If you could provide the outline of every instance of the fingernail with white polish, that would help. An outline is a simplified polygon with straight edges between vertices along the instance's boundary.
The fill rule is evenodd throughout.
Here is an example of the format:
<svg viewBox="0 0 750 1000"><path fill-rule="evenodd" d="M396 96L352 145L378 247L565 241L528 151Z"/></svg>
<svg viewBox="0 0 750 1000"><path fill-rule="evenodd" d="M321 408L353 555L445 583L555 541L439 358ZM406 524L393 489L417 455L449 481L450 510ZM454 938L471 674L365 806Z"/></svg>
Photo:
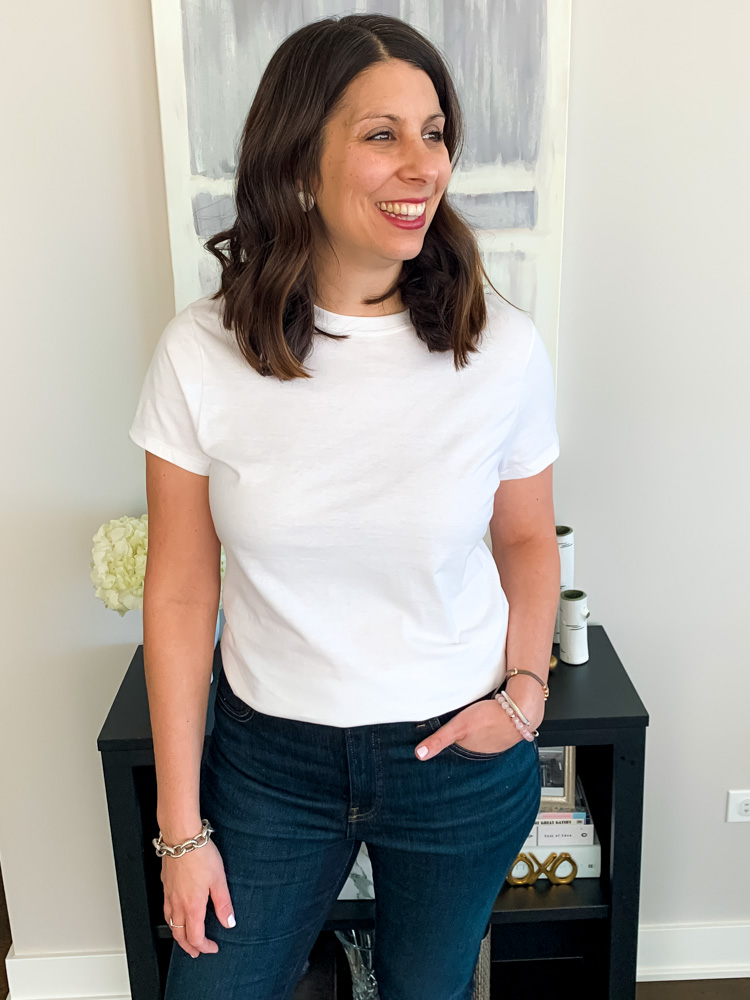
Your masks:
<svg viewBox="0 0 750 1000"><path fill-rule="evenodd" d="M236 926L236 920L233 913L229 915L228 919L228 923L229 927L233 927Z"/></svg>
<svg viewBox="0 0 750 1000"><path fill-rule="evenodd" d="M420 758L424 758L427 754L429 752L427 747L423 747L418 748L417 753Z"/></svg>

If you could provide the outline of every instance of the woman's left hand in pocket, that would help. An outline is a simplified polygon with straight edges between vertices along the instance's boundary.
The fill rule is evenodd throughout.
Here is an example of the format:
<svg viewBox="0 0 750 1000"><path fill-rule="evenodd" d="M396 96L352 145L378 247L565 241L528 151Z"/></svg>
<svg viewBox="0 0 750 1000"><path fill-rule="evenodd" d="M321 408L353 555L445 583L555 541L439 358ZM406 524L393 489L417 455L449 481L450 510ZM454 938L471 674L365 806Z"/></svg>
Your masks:
<svg viewBox="0 0 750 1000"><path fill-rule="evenodd" d="M485 753L498 753L508 749L523 738L509 716L494 698L481 700L470 705L457 714L438 730L415 747L415 753L419 760L427 760L433 758L452 743L456 743L468 750ZM419 755L420 748L426 748L428 752L423 757Z"/></svg>

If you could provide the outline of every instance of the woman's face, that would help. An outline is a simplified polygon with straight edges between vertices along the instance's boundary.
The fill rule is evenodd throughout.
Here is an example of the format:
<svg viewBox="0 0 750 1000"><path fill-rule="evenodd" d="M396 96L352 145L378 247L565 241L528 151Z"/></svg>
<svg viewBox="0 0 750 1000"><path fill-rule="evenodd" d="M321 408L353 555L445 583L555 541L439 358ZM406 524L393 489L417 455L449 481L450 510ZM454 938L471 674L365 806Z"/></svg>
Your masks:
<svg viewBox="0 0 750 1000"><path fill-rule="evenodd" d="M321 182L315 193L317 207L337 255L351 265L376 267L414 258L421 251L424 237L451 176L450 158L441 136L445 121L434 86L426 72L400 59L373 65L356 77L347 88L342 105L326 126L320 165ZM405 225L398 225L383 210L388 202L395 212L416 212Z"/></svg>

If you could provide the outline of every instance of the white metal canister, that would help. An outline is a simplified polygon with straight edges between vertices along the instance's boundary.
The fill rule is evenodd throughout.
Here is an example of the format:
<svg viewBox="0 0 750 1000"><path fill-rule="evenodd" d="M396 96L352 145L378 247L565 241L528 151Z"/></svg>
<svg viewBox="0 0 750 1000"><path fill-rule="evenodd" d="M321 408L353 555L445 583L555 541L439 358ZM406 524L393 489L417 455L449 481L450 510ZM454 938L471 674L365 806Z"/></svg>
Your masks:
<svg viewBox="0 0 750 1000"><path fill-rule="evenodd" d="M560 659L564 662L575 665L587 662L589 658L587 635L587 621L590 615L587 605L587 594L581 590L575 589L566 589L560 592Z"/></svg>
<svg viewBox="0 0 750 1000"><path fill-rule="evenodd" d="M560 591L574 587L574 532L572 527L557 524L556 529L560 559ZM553 642L560 643L561 605L561 600L558 606Z"/></svg>

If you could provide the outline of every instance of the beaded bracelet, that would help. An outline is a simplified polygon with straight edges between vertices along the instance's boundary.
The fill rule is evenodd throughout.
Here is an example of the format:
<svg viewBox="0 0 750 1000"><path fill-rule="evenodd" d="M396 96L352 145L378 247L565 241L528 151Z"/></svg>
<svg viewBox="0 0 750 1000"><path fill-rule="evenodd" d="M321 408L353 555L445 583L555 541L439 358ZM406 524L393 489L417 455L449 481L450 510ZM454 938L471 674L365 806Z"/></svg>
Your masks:
<svg viewBox="0 0 750 1000"><path fill-rule="evenodd" d="M525 726L529 726L530 722L523 713L518 706L510 696L506 690L503 691L505 702L506 700L512 710Z"/></svg>
<svg viewBox="0 0 750 1000"><path fill-rule="evenodd" d="M495 695L495 699L509 716L511 720L519 731L524 739L531 741L540 734L536 730L532 733L528 727L529 722L509 697L504 690Z"/></svg>

